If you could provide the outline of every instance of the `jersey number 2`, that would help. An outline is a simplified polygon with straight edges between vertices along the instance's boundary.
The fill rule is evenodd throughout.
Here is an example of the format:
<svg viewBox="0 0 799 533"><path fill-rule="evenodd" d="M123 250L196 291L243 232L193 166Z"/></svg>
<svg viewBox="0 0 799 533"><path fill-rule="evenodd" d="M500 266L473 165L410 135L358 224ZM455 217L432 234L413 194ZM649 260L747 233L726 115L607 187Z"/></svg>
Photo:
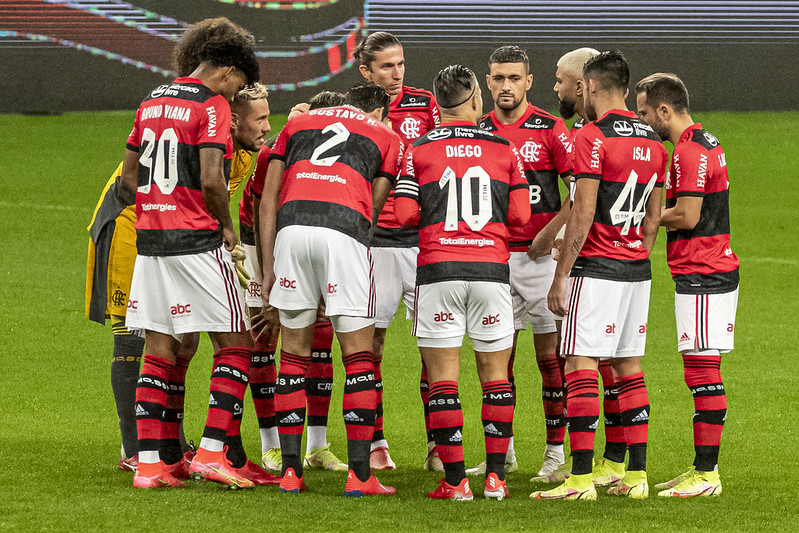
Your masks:
<svg viewBox="0 0 799 533"><path fill-rule="evenodd" d="M490 221L492 213L492 202L490 176L480 165L468 168L462 178L460 207L461 217L470 229L474 231L479 231ZM439 185L441 189L448 186L447 204L444 231L456 231L458 227L459 213L459 204L457 196L456 173L448 166L439 180ZM477 212L475 215L472 197L472 179L478 179L478 201Z"/></svg>
<svg viewBox="0 0 799 533"><path fill-rule="evenodd" d="M351 134L341 122L336 122L325 127L322 131L323 134L333 131L334 135L330 138L318 146L313 152L309 161L314 165L328 167L332 166L341 156L339 155L326 157L322 158L321 156L330 149L346 141Z"/></svg>

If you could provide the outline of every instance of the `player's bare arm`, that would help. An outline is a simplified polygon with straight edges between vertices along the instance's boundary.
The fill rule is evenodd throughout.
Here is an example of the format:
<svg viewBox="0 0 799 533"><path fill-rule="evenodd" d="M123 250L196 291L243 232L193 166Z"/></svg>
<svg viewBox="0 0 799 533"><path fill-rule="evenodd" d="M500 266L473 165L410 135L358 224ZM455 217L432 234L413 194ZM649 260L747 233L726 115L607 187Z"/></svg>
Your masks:
<svg viewBox="0 0 799 533"><path fill-rule="evenodd" d="M527 255L532 260L548 255L555 246L555 241L558 234L568 219L571 207L568 196L563 202L560 210L554 218L543 228L539 232L534 238L528 249ZM567 190L569 190L571 174L563 178Z"/></svg>
<svg viewBox="0 0 799 533"><path fill-rule="evenodd" d="M662 187L655 187L652 191L647 203L645 216L642 225L642 239L644 247L648 250L651 251L657 236L661 218Z"/></svg>
<svg viewBox="0 0 799 533"><path fill-rule="evenodd" d="M116 183L116 196L127 205L131 205L135 204L136 198L136 192L138 184L138 175L139 153L126 148L122 171Z"/></svg>
<svg viewBox="0 0 799 533"><path fill-rule="evenodd" d="M372 228L376 227L379 215L382 211L388 196L394 184L388 178L381 176L374 178L372 185Z"/></svg>
<svg viewBox="0 0 799 533"><path fill-rule="evenodd" d="M274 249L277 230L276 223L280 192L285 165L281 160L273 159L269 164L265 178L263 194L258 207L258 235L257 240L260 244L260 255L259 259L262 269L262 288L261 292L264 305L268 305L270 292L275 281L274 268Z"/></svg>
<svg viewBox="0 0 799 533"><path fill-rule="evenodd" d="M233 225L229 210L229 195L224 175L224 161L223 152L217 148L200 148L201 183L204 202L212 216L219 222L223 232L223 243L228 251L232 251L238 240Z"/></svg>
<svg viewBox="0 0 799 533"><path fill-rule="evenodd" d="M580 252L593 222L600 179L579 179L575 185L574 202L567 221L563 243L555 273L554 279L547 297L549 309L558 316L565 316L568 311L566 307L566 295L568 278L571 270Z"/></svg>
<svg viewBox="0 0 799 533"><path fill-rule="evenodd" d="M699 196L682 196L677 198L676 204L670 208L663 208L662 211L660 225L672 230L682 229L691 230L695 227L700 218L703 201L703 197Z"/></svg>

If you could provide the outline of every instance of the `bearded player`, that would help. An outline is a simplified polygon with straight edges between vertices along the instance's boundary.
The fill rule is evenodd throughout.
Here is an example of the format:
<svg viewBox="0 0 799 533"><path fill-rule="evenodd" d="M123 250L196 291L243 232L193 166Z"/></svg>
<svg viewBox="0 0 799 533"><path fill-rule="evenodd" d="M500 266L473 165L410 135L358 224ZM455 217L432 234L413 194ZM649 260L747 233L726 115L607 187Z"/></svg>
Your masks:
<svg viewBox="0 0 799 533"><path fill-rule="evenodd" d="M692 468L675 479L656 485L662 497L688 497L717 496L723 491L717 468L722 430L727 416L727 399L720 371L721 354L731 352L734 344L734 327L738 300L739 262L730 245L729 186L725 153L717 139L692 120L689 108L689 95L684 83L674 74L656 73L643 79L635 86L639 116L675 147L666 187L666 205L662 212L661 225L667 228L667 260L676 286L675 303L678 350L682 353L685 382L692 394L694 403L693 428L695 456Z"/></svg>
<svg viewBox="0 0 799 533"><path fill-rule="evenodd" d="M549 476L565 463L563 446L566 429L563 392L562 359L557 354L560 320L546 306L546 294L554 273L555 264L550 254L555 237L568 216L569 202L561 203L559 180L563 180L567 188L572 169L570 137L564 121L529 103L526 97L533 81L526 52L517 46L504 46L495 50L489 58L489 70L486 81L494 102L494 109L479 122L480 127L509 139L517 146L523 160L525 177L529 187L530 221L522 227L509 227L510 265L510 285L514 308L514 349L510 358L509 375L515 391L512 368L518 334L531 323L537 364L542 377L542 399L545 418L546 444L543 463L537 476ZM506 462L507 472L518 469L511 439ZM469 470L469 474L483 473L485 464Z"/></svg>

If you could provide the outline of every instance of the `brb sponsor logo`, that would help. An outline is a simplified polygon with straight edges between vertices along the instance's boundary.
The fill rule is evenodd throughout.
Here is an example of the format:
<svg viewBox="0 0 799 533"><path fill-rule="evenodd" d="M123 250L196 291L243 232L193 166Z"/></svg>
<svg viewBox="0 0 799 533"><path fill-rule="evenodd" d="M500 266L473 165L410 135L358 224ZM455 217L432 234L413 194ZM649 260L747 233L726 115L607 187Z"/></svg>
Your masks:
<svg viewBox="0 0 799 533"><path fill-rule="evenodd" d="M454 318L453 313L441 312L439 312L434 315L434 321L437 322L445 322L454 321Z"/></svg>
<svg viewBox="0 0 799 533"><path fill-rule="evenodd" d="M539 162L539 153L542 145L533 141L529 140L521 146L520 152L522 156L526 162Z"/></svg>
<svg viewBox="0 0 799 533"><path fill-rule="evenodd" d="M500 316L501 315L498 314L494 315L482 316L482 325L486 326L487 325L495 325L500 323Z"/></svg>
<svg viewBox="0 0 799 533"><path fill-rule="evenodd" d="M170 310L172 316L186 315L191 314L191 308L190 304L177 304L173 306L172 305Z"/></svg>
<svg viewBox="0 0 799 533"><path fill-rule="evenodd" d="M297 280L293 280L283 277L282 276L279 280L279 286L282 288L290 290L296 290L297 288Z"/></svg>
<svg viewBox="0 0 799 533"><path fill-rule="evenodd" d="M410 140L416 140L420 135L420 131L421 121L412 117L408 117L401 123L400 130L405 137Z"/></svg>

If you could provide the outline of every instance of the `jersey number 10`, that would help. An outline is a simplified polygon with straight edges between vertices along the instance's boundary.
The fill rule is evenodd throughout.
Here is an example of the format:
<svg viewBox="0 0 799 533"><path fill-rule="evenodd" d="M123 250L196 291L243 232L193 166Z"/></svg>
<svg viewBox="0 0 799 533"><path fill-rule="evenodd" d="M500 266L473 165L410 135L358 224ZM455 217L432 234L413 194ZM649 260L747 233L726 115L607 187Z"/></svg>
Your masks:
<svg viewBox="0 0 799 533"><path fill-rule="evenodd" d="M439 180L439 186L442 190L448 186L446 215L444 231L457 231L459 216L458 210L460 205L460 216L471 230L479 231L490 221L492 214L492 202L490 176L480 165L468 168L461 180L461 200L459 204L457 196L457 181L455 172L448 165ZM478 185L478 199L477 212L475 215L472 194L472 179L477 179Z"/></svg>

